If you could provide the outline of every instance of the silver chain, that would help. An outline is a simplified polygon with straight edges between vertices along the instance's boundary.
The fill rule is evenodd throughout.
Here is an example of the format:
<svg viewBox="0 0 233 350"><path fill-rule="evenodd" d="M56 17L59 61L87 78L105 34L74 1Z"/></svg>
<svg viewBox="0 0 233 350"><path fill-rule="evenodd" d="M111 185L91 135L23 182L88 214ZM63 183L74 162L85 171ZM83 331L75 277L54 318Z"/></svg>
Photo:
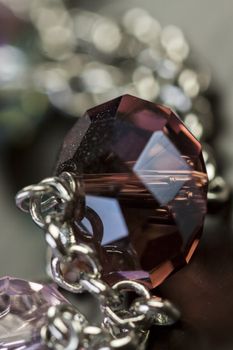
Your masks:
<svg viewBox="0 0 233 350"><path fill-rule="evenodd" d="M60 350L65 349L69 350L84 349L106 350L117 349L144 349L151 325L171 325L179 319L179 311L170 302L151 295L148 289L138 282L129 280L118 282L111 287L101 279L101 266L93 249L86 244L77 242L72 225L72 217L81 221L84 217L88 218L91 224L95 213L89 208L85 206L85 198L83 189L80 181L70 173L64 172L58 177L47 178L36 185L29 186L21 190L16 197L16 204L22 210L30 213L35 223L44 230L46 241L51 250L50 273L53 280L62 288L73 293L89 292L98 299L103 320L100 326L92 326L80 312L74 306L68 305L53 306L48 311L47 322L41 330L41 337L48 348ZM77 269L78 265L76 280L71 282L66 273L67 269ZM128 307L125 302L128 293L133 293L137 296Z"/></svg>

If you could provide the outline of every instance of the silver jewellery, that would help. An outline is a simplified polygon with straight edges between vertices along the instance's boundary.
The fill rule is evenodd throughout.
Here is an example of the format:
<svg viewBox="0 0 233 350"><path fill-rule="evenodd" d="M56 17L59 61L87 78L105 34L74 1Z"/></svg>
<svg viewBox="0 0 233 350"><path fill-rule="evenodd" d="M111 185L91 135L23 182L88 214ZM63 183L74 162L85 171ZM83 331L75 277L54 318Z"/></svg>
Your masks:
<svg viewBox="0 0 233 350"><path fill-rule="evenodd" d="M28 89L43 97L45 103L38 103L38 110L44 112L50 103L68 115L78 116L93 105L103 103L90 109L78 120L65 139L57 162L54 176L21 190L16 196L16 204L21 210L30 214L34 222L43 230L48 248L47 273L55 285L35 283L7 277L0 279L3 331L0 330L0 343L5 349L14 350L19 343L21 348L69 350L145 349L151 326L173 325L180 317L180 313L171 301L154 296L154 289L175 271L189 262L201 237L206 213L215 212L229 200L230 191L225 181L219 174L210 144L214 133L214 113L209 91L210 75L192 63L189 46L183 32L175 26L162 27L151 15L142 9L131 9L118 21L86 11L69 9L62 1L28 1L28 6L18 7L11 1L0 0L25 20L33 22L39 37L39 49L44 61L34 64L33 69L25 66L24 71ZM98 299L101 322L94 325L58 291L58 287L76 295L86 291ZM20 89L17 77L10 84ZM4 47L4 55L11 53L12 47ZM167 105L179 112L178 117ZM107 31L109 35L103 41L103 34ZM51 18L45 24L44 18Z"/></svg>
<svg viewBox="0 0 233 350"><path fill-rule="evenodd" d="M188 130L174 112L168 108L128 95L124 95L89 110L85 114L74 126L65 139L61 150L56 168L56 176L42 180L39 184L26 187L16 195L16 204L22 210L29 213L36 224L44 230L46 241L50 250L47 270L50 277L59 287L75 294L87 292L95 296L98 300L102 317L101 325L92 325L76 307L60 300L53 305L47 300L48 307L39 331L39 342L52 349L145 349L150 327L154 325L171 325L179 319L179 312L171 302L154 296L152 290L174 271L188 263L198 244L202 231L208 200L210 206L225 202L228 197L228 192L224 182L218 177L211 181L208 192L208 179L200 144Z"/></svg>
<svg viewBox="0 0 233 350"><path fill-rule="evenodd" d="M79 215L85 216L85 209L83 191L79 192L80 186L71 173L62 173L60 177L47 178L37 185L33 185L25 188L17 194L16 199L17 206L22 210L30 213L35 223L44 229L46 241L52 252L52 258L50 264L51 277L60 287L73 293L78 293L86 291L98 298L103 318L101 326L92 326L79 311L70 305L53 306L48 310L47 323L41 328L41 336L44 343L51 349L65 349L74 350L78 348L83 349L144 349L149 329L153 325L171 325L179 319L179 311L170 302L151 295L148 289L140 283L128 280L116 283L111 287L101 280L101 267L94 251L87 244L78 244L68 218L77 208L77 200L81 203ZM78 279L73 283L67 281L66 276L63 272L61 265L65 268L67 263L72 265L75 259L80 259L84 268L80 269ZM122 303L129 292L137 294L129 308Z"/></svg>

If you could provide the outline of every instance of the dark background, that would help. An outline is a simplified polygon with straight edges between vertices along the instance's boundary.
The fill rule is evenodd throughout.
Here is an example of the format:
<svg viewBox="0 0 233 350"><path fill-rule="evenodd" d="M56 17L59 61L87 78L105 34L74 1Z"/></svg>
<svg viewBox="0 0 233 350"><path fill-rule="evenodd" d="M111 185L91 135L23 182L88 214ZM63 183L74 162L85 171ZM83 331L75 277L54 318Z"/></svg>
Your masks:
<svg viewBox="0 0 233 350"><path fill-rule="evenodd" d="M196 349L229 350L233 348L233 323L232 319L233 309L233 235L231 218L222 214L218 216L208 216L202 241L189 266L171 277L161 288L162 294L177 303L183 313L180 324L170 330L162 330L154 329L151 341L151 349ZM29 107L36 111L33 126L22 123L21 115L16 115L15 124L23 124L10 137L6 137L4 131L0 130L0 238L0 275L10 275L33 280L45 279L45 257L46 251L42 233L31 222L29 218L14 207L14 194L21 186L38 181L40 178L51 174L62 137L74 122L74 118L64 117L62 113L49 106L43 119L37 115L37 111L43 111L43 99L34 103L32 97L25 95L33 104ZM229 184L233 187L233 46L232 36L233 32L233 9L231 1L206 0L202 1L173 0L139 1L135 0L101 1L78 1L80 7L112 16L121 16L126 8L136 5L148 9L163 25L174 24L182 28L196 53L207 62L212 72L215 87L221 99L220 112L221 133L215 143L222 165L221 170ZM17 19L0 3L0 39L13 43L20 42L28 56L37 55L31 36L33 30L26 21ZM1 106L10 95L1 93ZM0 121L7 117L0 114ZM76 0L68 2L77 5Z"/></svg>

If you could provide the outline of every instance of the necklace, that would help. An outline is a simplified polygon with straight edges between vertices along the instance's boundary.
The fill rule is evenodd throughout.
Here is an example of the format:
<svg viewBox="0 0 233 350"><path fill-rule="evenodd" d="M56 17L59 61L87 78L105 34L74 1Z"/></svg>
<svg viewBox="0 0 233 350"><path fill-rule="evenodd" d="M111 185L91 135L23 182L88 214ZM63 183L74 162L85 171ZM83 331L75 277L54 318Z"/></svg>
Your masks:
<svg viewBox="0 0 233 350"><path fill-rule="evenodd" d="M217 204L227 201L229 193L224 180L212 173L207 196L207 177L200 144L185 127L178 117L168 108L129 95L125 95L89 110L74 127L65 139L56 169L56 176L44 180L19 192L16 198L17 205L24 211L29 211L34 221L44 230L50 253L48 273L57 285L75 294L87 291L97 297L103 318L100 326L94 326L53 287L12 278L4 278L0 281L7 300L4 307L5 319L10 316L17 322L17 315L27 326L25 331L2 340L5 348L13 349L18 340L27 348L78 349L145 349L149 328L153 325L171 325L179 319L179 312L173 304L154 295L153 289L174 271L189 261L200 239L208 198L210 210L214 210ZM180 75L180 84L186 82L191 73L187 71ZM196 127L197 139L203 139L203 128ZM4 320L6 330L11 329L12 323ZM139 81L149 78L144 70ZM195 117L189 115L188 119L193 127ZM36 307L33 314L30 303ZM21 322L15 328L20 329ZM176 94L175 102L179 100Z"/></svg>
<svg viewBox="0 0 233 350"><path fill-rule="evenodd" d="M48 308L47 316L40 331L41 340L50 348L54 349L102 349L145 348L148 331L151 325L172 325L179 317L179 312L173 304L153 295L152 289L162 282L171 272L188 262L196 247L201 234L207 201L207 177L200 144L185 127L181 121L171 110L166 107L142 100L129 95L125 95L89 110L75 125L64 141L57 166L57 176L43 180L39 184L26 187L16 195L17 206L25 211L29 211L33 219L45 231L45 238L51 251L51 258L49 264L49 274L57 285L73 293L80 293L87 291L98 298L102 315L102 326L92 326L76 308L69 305L56 293L56 303ZM10 291L16 281L8 278L2 281L8 283ZM136 295L130 303L126 301L131 293ZM120 222L124 221L128 228L127 233ZM46 289L47 294L46 303L50 293Z"/></svg>

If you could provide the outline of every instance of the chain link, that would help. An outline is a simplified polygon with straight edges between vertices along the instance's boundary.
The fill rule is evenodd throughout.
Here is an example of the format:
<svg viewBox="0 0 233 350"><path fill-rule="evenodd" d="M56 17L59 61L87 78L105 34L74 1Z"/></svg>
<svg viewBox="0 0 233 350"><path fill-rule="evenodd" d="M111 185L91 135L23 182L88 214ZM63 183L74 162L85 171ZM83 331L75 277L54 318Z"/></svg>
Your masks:
<svg viewBox="0 0 233 350"><path fill-rule="evenodd" d="M103 321L100 327L90 325L84 316L71 305L60 305L48 309L47 322L41 331L41 337L48 348L59 350L94 349L98 350L129 349L144 349L150 325L165 325L174 323L179 317L179 311L169 302L153 297L145 286L135 281L128 280L119 282L111 287L101 279L101 267L98 259L93 249L85 243L78 243L73 230L72 217L81 221L86 215L91 224L97 223L99 230L102 230L100 219L91 208L85 208L85 197L81 183L70 173L65 172L59 177L49 178L42 181L37 185L28 186L18 193L16 197L16 202L19 208L30 213L33 219L45 232L45 238L52 252L50 268L52 278L60 287L73 293L89 292L98 299L102 313ZM70 281L66 272L70 266L74 269L78 267L78 271L75 281ZM126 301L129 293L137 295L129 306ZM83 230L83 236L87 238L87 233Z"/></svg>
<svg viewBox="0 0 233 350"><path fill-rule="evenodd" d="M82 330L87 326L87 322L85 318L82 314L78 312L70 305L63 305L54 306L50 307L47 314L47 324L42 327L41 332L41 336L43 340L49 348L57 350L62 350L64 349L69 350L78 349L78 347L82 338Z"/></svg>
<svg viewBox="0 0 233 350"><path fill-rule="evenodd" d="M65 350L83 349L81 350L90 349L106 350L123 349L139 349L138 345L135 340L135 336L132 331L117 338L113 339L106 328L90 325L84 316L76 309L69 305L65 305L53 306L48 310L47 323L41 330L41 336L43 340L49 348L57 350L67 349Z"/></svg>

